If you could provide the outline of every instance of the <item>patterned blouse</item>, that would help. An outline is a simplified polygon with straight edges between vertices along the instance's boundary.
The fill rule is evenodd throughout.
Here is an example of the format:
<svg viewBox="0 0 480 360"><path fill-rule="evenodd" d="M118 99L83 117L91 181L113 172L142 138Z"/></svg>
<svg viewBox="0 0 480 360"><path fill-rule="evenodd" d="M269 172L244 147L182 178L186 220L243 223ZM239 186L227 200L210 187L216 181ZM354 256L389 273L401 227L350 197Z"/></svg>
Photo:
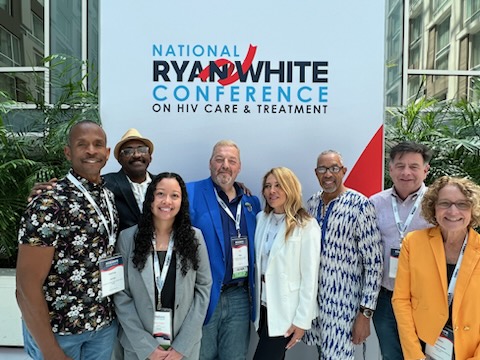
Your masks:
<svg viewBox="0 0 480 360"><path fill-rule="evenodd" d="M319 307L319 317L313 321L311 330L306 332L304 340L308 345L318 345L321 349L320 360L345 360L354 359L354 345L351 340L353 323L361 305L371 309L375 309L382 276L382 255L379 231L377 227L374 207L366 197L355 191L350 189L331 201L325 208L321 196L321 192L314 195L307 203L307 209L312 216L316 217L321 229L321 252L318 299Z"/></svg>
<svg viewBox="0 0 480 360"><path fill-rule="evenodd" d="M18 238L19 244L28 244L32 246L53 246L55 250L50 271L43 286L45 297L49 310L52 331L61 335L78 334L87 331L98 330L110 324L114 317L113 300L109 297L102 297L99 264L99 260L111 256L115 247L109 244L109 236L95 209L76 186L69 179L65 178L57 182L53 189L46 191L35 198L28 206L21 220ZM112 226L106 198L107 195L113 208L114 234L116 239L118 224L118 216L115 206L113 194L101 184L95 184L71 172L87 190L98 205L106 220L110 230Z"/></svg>

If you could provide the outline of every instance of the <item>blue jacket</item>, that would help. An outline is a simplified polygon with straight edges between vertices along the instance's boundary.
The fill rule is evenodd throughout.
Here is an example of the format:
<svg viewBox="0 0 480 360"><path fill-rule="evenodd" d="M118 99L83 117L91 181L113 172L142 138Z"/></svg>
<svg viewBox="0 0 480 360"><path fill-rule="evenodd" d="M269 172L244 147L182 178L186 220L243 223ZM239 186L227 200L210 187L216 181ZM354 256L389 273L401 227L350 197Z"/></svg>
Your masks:
<svg viewBox="0 0 480 360"><path fill-rule="evenodd" d="M220 297L221 288L225 273L225 263L224 256L225 252L224 243L225 245L220 212L221 209L215 197L213 181L209 178L195 182L187 183L187 189L190 205L190 212L192 225L200 229L204 236L208 251L213 282L211 290L210 300L205 321L207 324L215 309ZM247 229L249 256L249 266L248 277L252 310L251 313L252 322L255 317L255 302L251 300L254 293L255 295L254 272L254 239L256 223L256 215L260 210L260 203L258 197L244 195L242 198L242 211L245 217Z"/></svg>

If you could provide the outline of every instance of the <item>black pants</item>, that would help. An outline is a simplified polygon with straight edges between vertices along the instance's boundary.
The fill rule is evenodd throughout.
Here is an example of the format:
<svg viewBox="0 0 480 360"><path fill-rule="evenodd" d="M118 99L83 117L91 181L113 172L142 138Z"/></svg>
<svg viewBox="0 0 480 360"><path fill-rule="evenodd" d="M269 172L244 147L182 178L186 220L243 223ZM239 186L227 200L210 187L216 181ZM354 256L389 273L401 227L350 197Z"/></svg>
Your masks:
<svg viewBox="0 0 480 360"><path fill-rule="evenodd" d="M287 339L284 336L270 337L268 335L267 316L267 310L265 306L261 306L260 313L260 320L258 332L259 340L253 360L284 360L285 358L286 346L292 337L290 335Z"/></svg>

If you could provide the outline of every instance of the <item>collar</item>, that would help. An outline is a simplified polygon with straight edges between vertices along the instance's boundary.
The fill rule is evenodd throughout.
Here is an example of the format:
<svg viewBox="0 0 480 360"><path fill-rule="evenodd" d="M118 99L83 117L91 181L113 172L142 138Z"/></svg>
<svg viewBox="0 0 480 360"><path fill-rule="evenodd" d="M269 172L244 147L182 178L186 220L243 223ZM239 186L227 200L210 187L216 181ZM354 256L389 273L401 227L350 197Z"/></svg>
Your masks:
<svg viewBox="0 0 480 360"><path fill-rule="evenodd" d="M235 182L233 186L234 186L236 193L236 197L230 201L229 202L228 197L218 184L215 183L211 177L210 178L210 179L214 187L219 195L227 204L229 203L233 203L241 200L241 199L244 194L243 189Z"/></svg>
<svg viewBox="0 0 480 360"><path fill-rule="evenodd" d="M96 190L104 188L105 184L105 182L102 177L100 177L101 181L99 184L94 183L85 178L78 174L72 169L68 170L85 188L90 191L92 190Z"/></svg>
<svg viewBox="0 0 480 360"><path fill-rule="evenodd" d="M426 187L426 186L422 181L422 184L418 190L408 195L405 200L402 200L399 195L398 195L394 186L392 186L392 193L391 195L397 198L397 201L403 202L407 200L415 200L422 192Z"/></svg>
<svg viewBox="0 0 480 360"><path fill-rule="evenodd" d="M148 170L146 173L146 178L142 183L138 183L131 181L131 180L127 174L125 174L126 177L128 181L131 185L142 186L148 186L151 182L152 180L150 176Z"/></svg>

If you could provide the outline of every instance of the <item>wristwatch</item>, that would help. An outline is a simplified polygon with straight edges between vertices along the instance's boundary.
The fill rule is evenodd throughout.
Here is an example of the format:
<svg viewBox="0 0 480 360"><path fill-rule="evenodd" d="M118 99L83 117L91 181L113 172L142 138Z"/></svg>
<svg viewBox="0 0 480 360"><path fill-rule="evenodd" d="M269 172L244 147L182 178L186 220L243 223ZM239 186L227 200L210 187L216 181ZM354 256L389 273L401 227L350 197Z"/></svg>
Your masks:
<svg viewBox="0 0 480 360"><path fill-rule="evenodd" d="M374 313L374 311L370 309L366 308L362 306L360 308L360 313L361 311L362 315L369 319L371 319Z"/></svg>

